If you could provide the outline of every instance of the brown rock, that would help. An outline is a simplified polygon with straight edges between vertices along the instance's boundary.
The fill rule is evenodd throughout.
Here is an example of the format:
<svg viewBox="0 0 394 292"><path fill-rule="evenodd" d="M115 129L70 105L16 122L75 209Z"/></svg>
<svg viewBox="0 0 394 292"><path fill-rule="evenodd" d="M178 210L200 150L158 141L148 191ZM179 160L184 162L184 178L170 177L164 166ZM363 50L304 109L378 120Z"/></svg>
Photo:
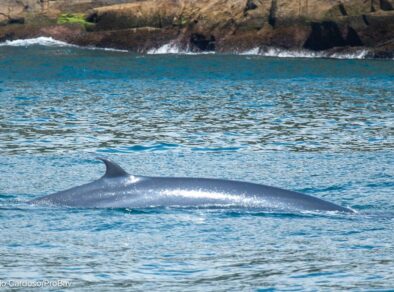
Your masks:
<svg viewBox="0 0 394 292"><path fill-rule="evenodd" d="M48 35L82 45L108 46L143 51L153 47L158 47L171 41L178 42L179 46L193 50L241 51L258 47L273 46L291 49L331 50L337 48L366 47L380 52L377 56L387 56L392 48L391 44L394 38L394 0L142 0L138 1L134 0L51 0L0 0L0 21L4 26L0 28L0 39L15 38L30 35ZM86 12L86 19L94 24L87 27L75 25L56 25L56 18L63 12Z"/></svg>

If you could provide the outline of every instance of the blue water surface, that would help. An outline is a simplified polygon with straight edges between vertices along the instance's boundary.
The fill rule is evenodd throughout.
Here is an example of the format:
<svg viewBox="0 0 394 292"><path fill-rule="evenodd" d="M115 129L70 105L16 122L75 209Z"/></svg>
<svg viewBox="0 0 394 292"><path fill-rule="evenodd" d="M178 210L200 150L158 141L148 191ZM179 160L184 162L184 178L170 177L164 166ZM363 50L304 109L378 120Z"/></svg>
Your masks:
<svg viewBox="0 0 394 292"><path fill-rule="evenodd" d="M130 53L92 50L70 47L4 47L0 49L0 281L19 281L65 280L71 284L70 289L106 291L116 288L126 290L250 291L293 290L389 290L394 288L394 60L279 59L256 56L212 55L139 55ZM181 176L235 179L277 186L306 193L356 210L357 214L284 212L236 207L117 209L94 210L32 206L26 203L31 199L93 180L103 175L104 167L95 156L106 156L116 161L132 174L159 176Z"/></svg>

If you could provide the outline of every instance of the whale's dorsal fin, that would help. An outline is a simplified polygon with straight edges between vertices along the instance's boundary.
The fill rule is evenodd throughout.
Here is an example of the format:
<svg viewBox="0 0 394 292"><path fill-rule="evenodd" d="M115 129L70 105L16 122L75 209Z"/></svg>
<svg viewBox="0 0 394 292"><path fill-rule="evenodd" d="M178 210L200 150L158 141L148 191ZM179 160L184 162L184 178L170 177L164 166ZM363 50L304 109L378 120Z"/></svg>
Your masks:
<svg viewBox="0 0 394 292"><path fill-rule="evenodd" d="M107 159L99 157L96 158L100 160L101 160L105 163L106 167L106 172L104 176L102 177L107 178L113 178L118 177L125 176L129 175L126 171L122 169L119 165Z"/></svg>

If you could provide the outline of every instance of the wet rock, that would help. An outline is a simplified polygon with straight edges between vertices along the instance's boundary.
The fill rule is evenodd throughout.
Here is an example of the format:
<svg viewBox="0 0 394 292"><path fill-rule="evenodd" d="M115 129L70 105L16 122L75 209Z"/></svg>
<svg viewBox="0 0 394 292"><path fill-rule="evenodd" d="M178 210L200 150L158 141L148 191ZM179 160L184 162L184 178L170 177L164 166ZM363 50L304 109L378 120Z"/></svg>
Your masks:
<svg viewBox="0 0 394 292"><path fill-rule="evenodd" d="M211 35L210 37L207 37L201 34L197 33L193 33L190 37L190 41L191 45L201 51L214 51L215 49L215 37Z"/></svg>
<svg viewBox="0 0 394 292"><path fill-rule="evenodd" d="M345 46L346 42L342 36L337 24L331 21L327 21L320 23L311 23L311 32L309 36L304 45L305 50L306 49L318 51L325 50L335 47Z"/></svg>
<svg viewBox="0 0 394 292"><path fill-rule="evenodd" d="M393 5L392 1L386 0L380 0L380 8L385 11L389 11L393 10L394 4Z"/></svg>

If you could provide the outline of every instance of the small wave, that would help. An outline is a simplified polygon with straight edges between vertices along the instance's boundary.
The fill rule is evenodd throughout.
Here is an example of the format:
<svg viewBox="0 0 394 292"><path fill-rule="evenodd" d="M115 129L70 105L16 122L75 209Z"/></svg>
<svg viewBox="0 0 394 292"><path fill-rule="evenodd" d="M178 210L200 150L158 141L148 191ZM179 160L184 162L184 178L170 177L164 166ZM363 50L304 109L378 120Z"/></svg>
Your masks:
<svg viewBox="0 0 394 292"><path fill-rule="evenodd" d="M109 148L101 149L97 150L97 152L106 153L127 153L132 152L151 151L155 151L170 150L178 147L180 146L176 144L164 143L158 143L160 144L146 145L142 145L124 146L116 148Z"/></svg>
<svg viewBox="0 0 394 292"><path fill-rule="evenodd" d="M8 199L13 199L17 197L16 195L8 194L0 194L0 200L5 199L10 200Z"/></svg>
<svg viewBox="0 0 394 292"><path fill-rule="evenodd" d="M102 47L95 47L91 46L85 47L75 46L82 49L84 48L90 50L97 50L104 51L117 52L126 53L130 52L128 50L118 49Z"/></svg>
<svg viewBox="0 0 394 292"><path fill-rule="evenodd" d="M39 45L53 47L78 47L75 45L73 45L62 41L56 40L51 37L36 37L38 38L22 39L12 40L8 40L2 43L0 43L0 47L1 46L24 47L36 45Z"/></svg>
<svg viewBox="0 0 394 292"><path fill-rule="evenodd" d="M237 151L241 149L240 147L194 147L190 149L193 151L197 151L214 152L219 152L228 151L233 152Z"/></svg>
<svg viewBox="0 0 394 292"><path fill-rule="evenodd" d="M344 59L366 59L369 50L358 50L352 53L347 53L321 52L317 52L303 49L299 50L289 50L280 48L272 47L265 47L263 48L257 47L252 49L240 52L233 52L239 55L254 56L274 57L285 58L321 58ZM170 54L189 55L212 54L216 53L212 51L206 52L196 52L192 51L188 48L184 49L178 44L174 40L172 42L165 44L160 47L149 49L146 53L150 55L159 54Z"/></svg>
<svg viewBox="0 0 394 292"><path fill-rule="evenodd" d="M308 50L290 50L272 47L262 48L257 47L252 49L240 52L234 52L239 55L272 57L287 58L322 58L345 59L366 59L369 50L359 50L352 53L315 52ZM91 46L83 47L72 44L49 37L38 37L36 38L10 40L0 43L0 47L24 47L33 46L62 47L70 47L83 49L108 51L119 52L128 52L128 50L100 47L95 47ZM192 51L188 48L184 49L174 41L173 41L156 48L151 48L145 53L149 55L162 54L195 55L206 54L215 54L215 51L210 51L196 52Z"/></svg>
<svg viewBox="0 0 394 292"><path fill-rule="evenodd" d="M290 58L322 58L345 59L365 59L368 53L368 50L359 50L352 53L343 53L321 52L316 52L308 50L290 50L272 47L264 48L257 48L259 47L249 50L237 53L240 55L253 55L269 57Z"/></svg>
<svg viewBox="0 0 394 292"><path fill-rule="evenodd" d="M174 43L169 43L157 48L153 48L147 51L147 54L178 54L182 52L178 46Z"/></svg>
<svg viewBox="0 0 394 292"><path fill-rule="evenodd" d="M168 54L189 55L194 55L207 54L211 54L216 53L212 51L194 52L187 48L186 49L182 49L175 41L165 44L158 48L152 48L147 51L146 54L150 55L161 54Z"/></svg>
<svg viewBox="0 0 394 292"><path fill-rule="evenodd" d="M360 50L354 53L336 53L328 56L329 58L342 59L364 59L366 58L368 54L368 50Z"/></svg>
<svg viewBox="0 0 394 292"><path fill-rule="evenodd" d="M255 48L248 50L237 53L240 55L259 55L260 51L260 49L258 48Z"/></svg>
<svg viewBox="0 0 394 292"><path fill-rule="evenodd" d="M51 37L39 37L35 38L23 39L12 40L8 40L2 43L0 43L0 47L24 47L35 46L58 47L70 47L84 49L95 50L99 50L119 52L128 52L127 50L123 50L110 48L103 48L90 46L84 47L79 46L65 42L57 40Z"/></svg>

